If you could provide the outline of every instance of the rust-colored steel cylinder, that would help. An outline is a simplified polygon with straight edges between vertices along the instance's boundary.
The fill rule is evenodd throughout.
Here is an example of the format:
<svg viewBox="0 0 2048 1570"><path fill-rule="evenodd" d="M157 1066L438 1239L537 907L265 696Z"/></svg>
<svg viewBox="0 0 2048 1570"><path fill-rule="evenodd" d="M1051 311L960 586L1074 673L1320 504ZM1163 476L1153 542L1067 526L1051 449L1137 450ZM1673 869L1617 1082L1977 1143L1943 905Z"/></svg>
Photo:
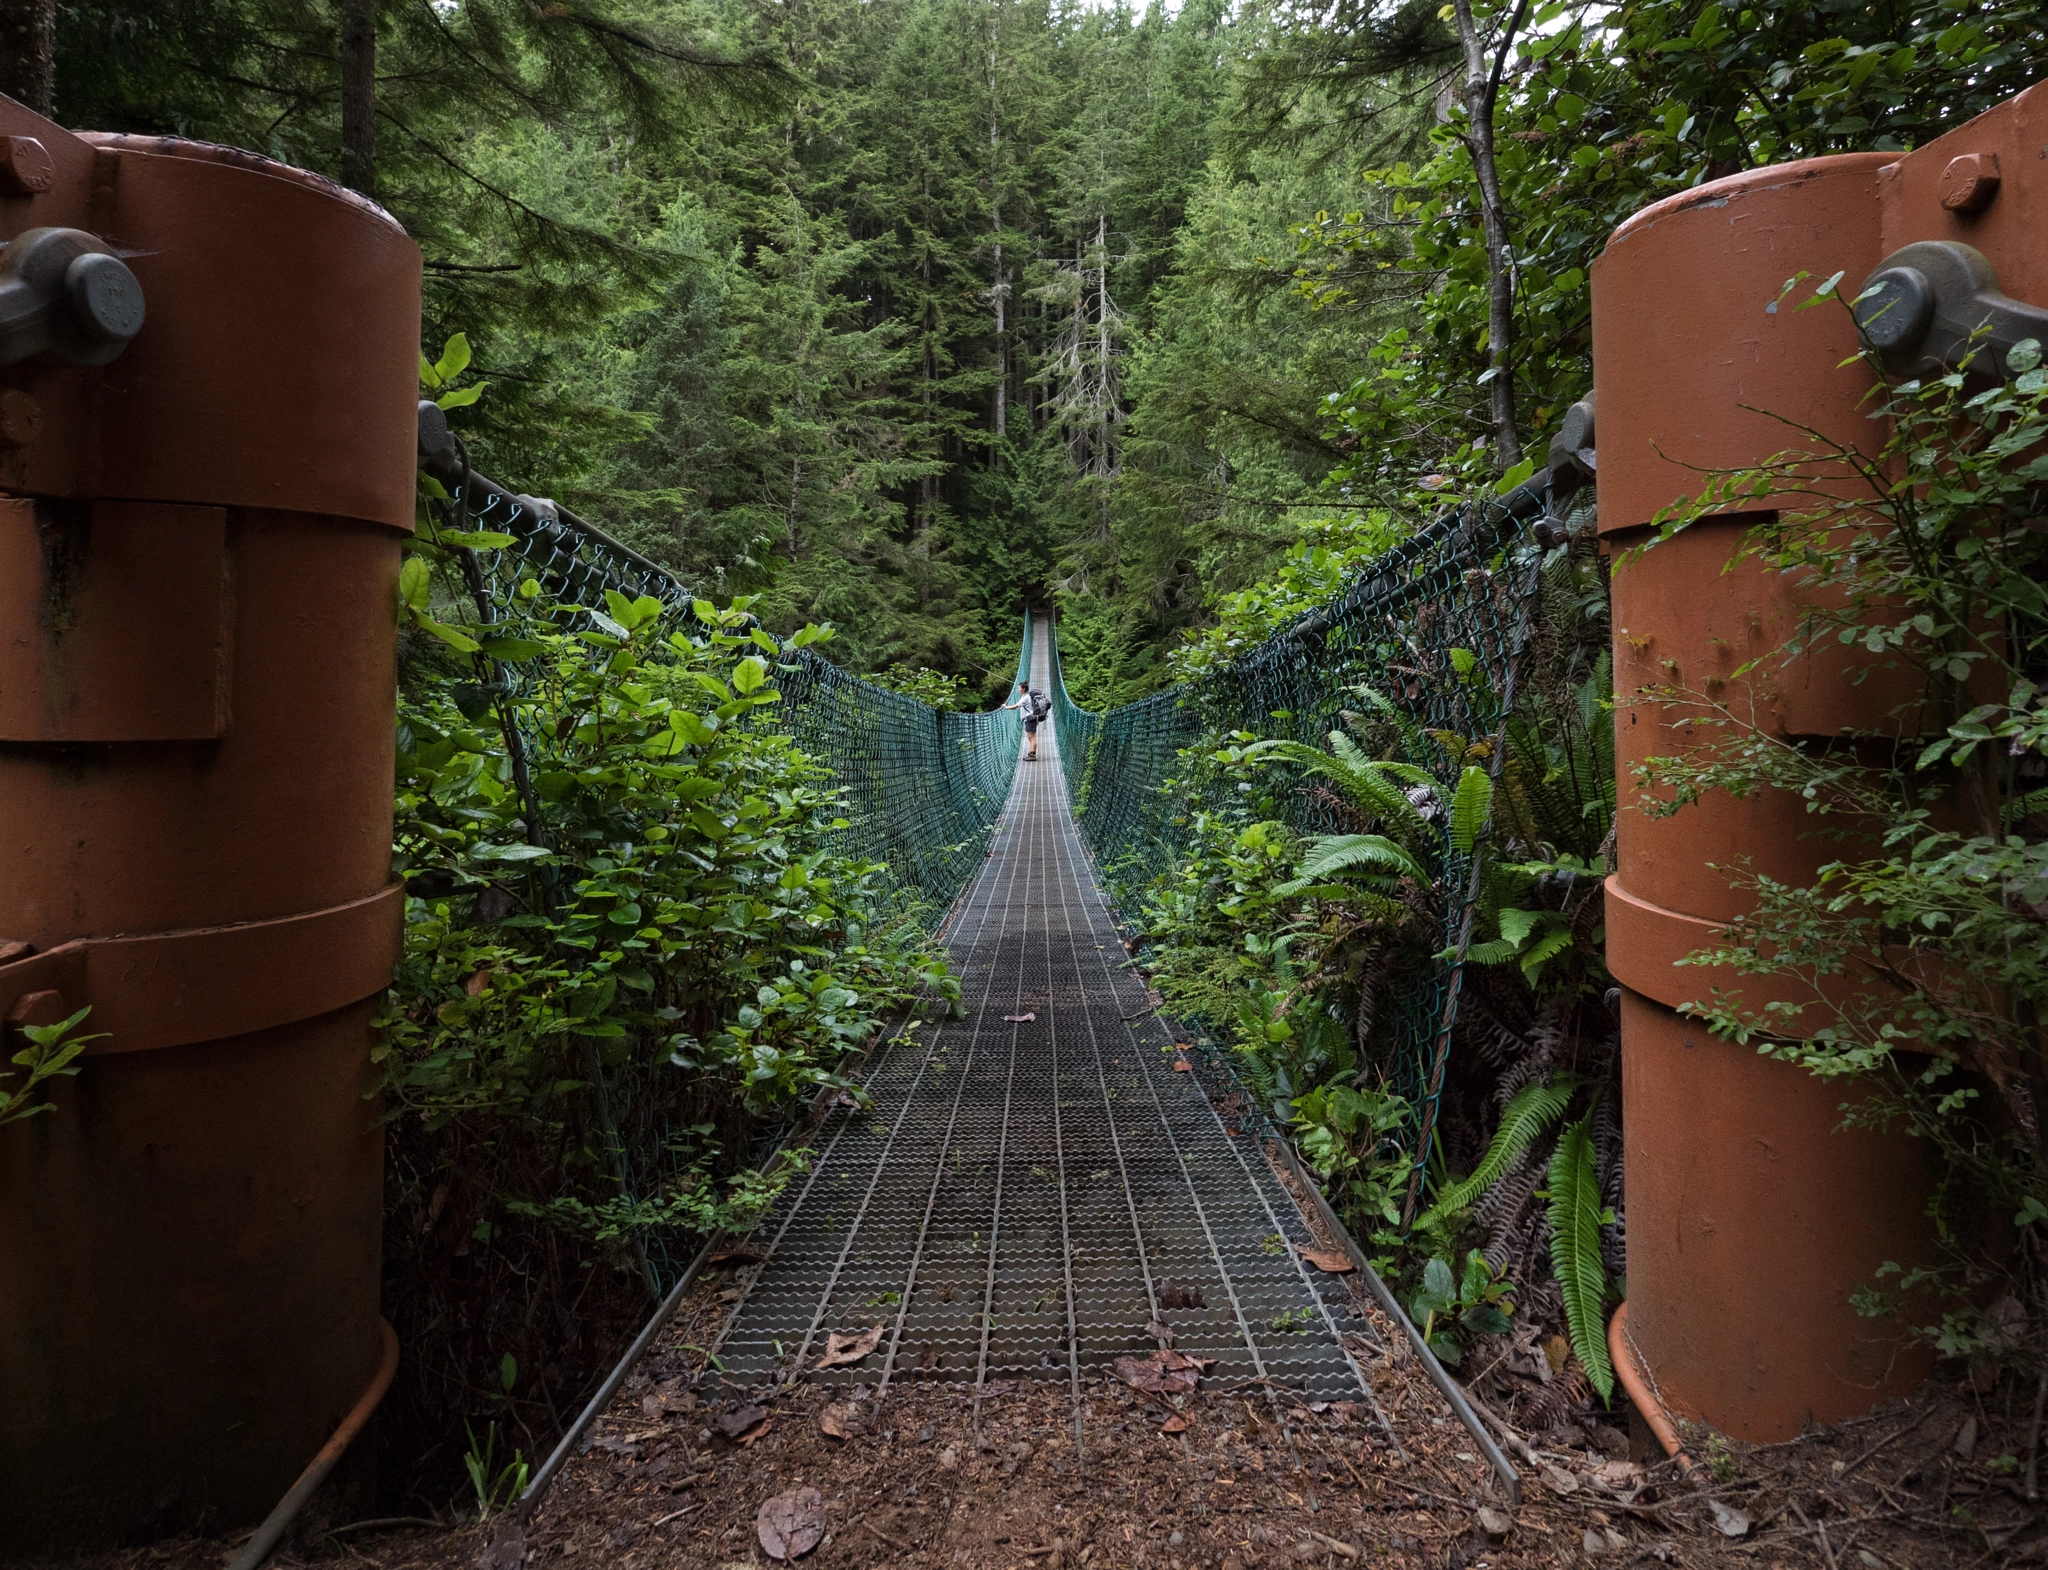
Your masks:
<svg viewBox="0 0 2048 1570"><path fill-rule="evenodd" d="M1885 1261L1917 1262L1930 1253L1923 1206L1933 1174L1929 1152L1905 1136L1841 1130L1843 1090L1711 1035L1676 1009L1729 989L1753 1009L1794 991L1676 962L1712 944L1721 925L1749 908L1736 877L1745 870L1803 883L1844 848L1815 838L1804 802L1783 793L1713 794L1665 819L1641 811L1632 771L1647 757L1687 755L1716 733L1698 723L1708 706L1721 703L1767 735L1791 740L1917 729L1898 674L1857 668L1853 653L1771 661L1739 680L1738 668L1781 647L1806 604L1799 582L1747 563L1726 571L1754 515L1713 517L1639 555L1630 553L1659 509L1702 488L1702 471L1755 465L1805 441L1786 419L1868 452L1881 438L1859 405L1871 384L1847 310L1776 304L1788 278L1841 272L1846 293L1912 241L1958 242L1984 254L2009 297L2048 303L2048 255L2036 238L2048 211L2048 88L2033 89L1913 154L1852 154L1750 171L1656 203L1617 230L1593 269L1595 377L1599 400L1600 531L1612 552L1617 748L1623 803L1607 921L1609 964L1622 985L1630 1334L1671 1407L1743 1440L1774 1441L1912 1390L1932 1362L1893 1325L1857 1316L1850 1300Z"/></svg>
<svg viewBox="0 0 2048 1570"><path fill-rule="evenodd" d="M412 519L420 253L375 206L314 176L229 149L169 140L76 135L0 100L0 511L0 1015L16 1052L21 1030L88 1007L95 1041L45 1113L0 1132L0 1556L34 1556L262 1517L316 1452L377 1371L382 1142L370 1089L372 1021L399 950L403 895L390 876L396 576ZM21 310L33 255L56 255L68 317L54 329Z"/></svg>

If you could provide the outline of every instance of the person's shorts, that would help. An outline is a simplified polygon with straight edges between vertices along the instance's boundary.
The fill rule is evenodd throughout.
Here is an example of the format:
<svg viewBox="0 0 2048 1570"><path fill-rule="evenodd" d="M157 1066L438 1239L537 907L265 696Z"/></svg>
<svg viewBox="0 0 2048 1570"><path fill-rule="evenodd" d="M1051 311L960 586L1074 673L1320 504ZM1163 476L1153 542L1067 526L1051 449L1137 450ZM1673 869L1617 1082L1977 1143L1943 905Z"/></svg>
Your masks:
<svg viewBox="0 0 2048 1570"><path fill-rule="evenodd" d="M1039 721L1034 718L1024 720L1024 729L1027 734L1035 734Z"/></svg>

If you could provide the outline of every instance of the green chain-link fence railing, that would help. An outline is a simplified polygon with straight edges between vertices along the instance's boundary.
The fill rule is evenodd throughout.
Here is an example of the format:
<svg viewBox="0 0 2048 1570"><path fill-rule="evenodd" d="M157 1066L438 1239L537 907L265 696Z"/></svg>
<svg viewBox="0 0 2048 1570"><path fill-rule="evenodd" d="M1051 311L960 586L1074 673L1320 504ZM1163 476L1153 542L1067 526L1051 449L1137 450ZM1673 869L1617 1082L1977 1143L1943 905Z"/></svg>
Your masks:
<svg viewBox="0 0 2048 1570"><path fill-rule="evenodd" d="M1528 526L1567 505L1546 471L1510 493L1452 511L1361 571L1337 598L1300 616L1226 667L1109 712L1089 712L1072 701L1055 652L1052 667L1054 714L1074 809L1110 894L1128 923L1140 919L1144 892L1187 854L1212 772L1199 754L1240 731L1322 747L1332 730L1384 715L1388 754L1428 770L1449 796L1466 764L1482 760L1496 773L1505 752L1499 736L1515 700L1546 548ZM1444 893L1440 958L1396 988L1393 1009L1376 1013L1377 1065L1416 1110L1414 1160L1425 1161L1444 1081L1477 891L1473 856L1456 849L1448 821L1438 821L1428 869ZM1330 833L1349 826L1330 792L1307 787L1287 798L1286 817L1302 833Z"/></svg>

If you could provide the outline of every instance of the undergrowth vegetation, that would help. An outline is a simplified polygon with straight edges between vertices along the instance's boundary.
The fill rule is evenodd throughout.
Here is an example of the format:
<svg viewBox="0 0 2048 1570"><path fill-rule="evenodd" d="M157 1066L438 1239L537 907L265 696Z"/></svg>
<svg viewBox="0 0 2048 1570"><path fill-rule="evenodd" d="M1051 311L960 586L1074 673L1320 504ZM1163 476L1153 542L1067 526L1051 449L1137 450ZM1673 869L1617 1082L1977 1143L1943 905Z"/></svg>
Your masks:
<svg viewBox="0 0 2048 1570"><path fill-rule="evenodd" d="M843 1072L888 1014L923 986L942 999L958 991L884 868L834 850L835 783L776 728L778 644L756 628L745 600L697 607L679 626L655 600L612 596L603 615L551 604L532 578L519 586L515 614L471 615L462 588L462 552L510 543L497 536L444 534L409 561L404 581L412 617L400 710L396 861L409 889L405 950L377 1053L389 1123L387 1293L409 1352L402 1418L430 1463L452 1468L466 1433L504 1425L529 1457L561 1430L596 1360L614 1355L622 1326L646 1315L656 1264L720 1228L744 1228L804 1164L801 1150L764 1172L767 1146L818 1093L860 1095Z"/></svg>

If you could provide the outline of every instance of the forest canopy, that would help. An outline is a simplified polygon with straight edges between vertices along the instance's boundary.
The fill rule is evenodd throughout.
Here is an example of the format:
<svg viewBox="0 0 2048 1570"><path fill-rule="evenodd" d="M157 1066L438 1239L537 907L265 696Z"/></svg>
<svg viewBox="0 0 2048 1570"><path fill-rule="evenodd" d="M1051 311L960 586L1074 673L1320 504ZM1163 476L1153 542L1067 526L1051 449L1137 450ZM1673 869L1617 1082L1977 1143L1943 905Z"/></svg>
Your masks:
<svg viewBox="0 0 2048 1570"><path fill-rule="evenodd" d="M990 698L1012 665L1016 615L1027 597L1062 601L1068 674L1085 702L1115 703L1168 681L1170 651L1292 561L1289 595L1315 592L1447 498L1537 455L1564 406L1590 386L1588 266L1616 222L1657 196L1748 166L1849 148L1913 146L2027 84L2042 53L2032 9L2004 0L1633 1L1617 6L1470 0L1186 0L1177 7L1000 0L7 0L5 11L53 17L55 73L8 80L76 128L174 133L254 148L373 193L417 235L427 260L427 342L466 332L489 391L459 417L480 465L526 490L560 496L710 592L749 592L779 631L829 621L854 669L933 667Z"/></svg>

